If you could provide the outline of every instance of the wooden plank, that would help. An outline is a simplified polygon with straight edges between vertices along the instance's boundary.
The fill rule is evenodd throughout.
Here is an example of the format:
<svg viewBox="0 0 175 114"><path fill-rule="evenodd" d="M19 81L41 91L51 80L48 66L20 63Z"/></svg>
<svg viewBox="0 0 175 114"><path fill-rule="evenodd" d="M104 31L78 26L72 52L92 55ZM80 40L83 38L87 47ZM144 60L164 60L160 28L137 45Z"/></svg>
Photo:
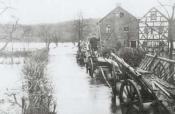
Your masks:
<svg viewBox="0 0 175 114"><path fill-rule="evenodd" d="M113 53L110 54L121 64L126 68L130 70L131 72L132 73L136 76L141 76L141 74L128 64L122 59Z"/></svg>
<svg viewBox="0 0 175 114"><path fill-rule="evenodd" d="M157 57L157 58L167 62L175 64L175 60L173 60L161 57ZM150 54L147 54L145 55L153 58L154 56Z"/></svg>
<svg viewBox="0 0 175 114"><path fill-rule="evenodd" d="M154 61L153 58L149 58L149 60L147 64L146 65L146 69L144 70L150 70L150 68L152 65Z"/></svg>
<svg viewBox="0 0 175 114"><path fill-rule="evenodd" d="M112 88L107 79L102 68L103 67L99 67L101 71L103 77L106 83L109 88Z"/></svg>
<svg viewBox="0 0 175 114"><path fill-rule="evenodd" d="M144 63L145 64L147 57L146 55L143 60L142 58L141 64L140 62L139 68L143 68Z"/></svg>
<svg viewBox="0 0 175 114"><path fill-rule="evenodd" d="M144 69L142 70L147 70L147 66L148 64L151 60L148 56L144 63L142 68Z"/></svg>

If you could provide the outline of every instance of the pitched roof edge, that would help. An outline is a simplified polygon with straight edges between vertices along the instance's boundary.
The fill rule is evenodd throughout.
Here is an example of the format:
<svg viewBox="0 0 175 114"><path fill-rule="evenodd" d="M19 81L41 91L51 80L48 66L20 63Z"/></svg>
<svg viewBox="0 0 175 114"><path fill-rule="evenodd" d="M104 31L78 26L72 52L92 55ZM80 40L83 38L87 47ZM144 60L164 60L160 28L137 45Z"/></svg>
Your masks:
<svg viewBox="0 0 175 114"><path fill-rule="evenodd" d="M129 14L136 19L137 19L134 15L129 12L120 6L118 6L116 7L106 15L101 19L100 19L98 23L102 23L100 22L102 21L109 15L114 11L119 8L120 8Z"/></svg>
<svg viewBox="0 0 175 114"><path fill-rule="evenodd" d="M150 11L154 9L158 12L164 17L168 20L169 20L167 16L165 15L155 7L153 7L148 11L146 12L148 13L144 13L146 14L142 17L141 18L142 20L145 16L146 18L146 16Z"/></svg>

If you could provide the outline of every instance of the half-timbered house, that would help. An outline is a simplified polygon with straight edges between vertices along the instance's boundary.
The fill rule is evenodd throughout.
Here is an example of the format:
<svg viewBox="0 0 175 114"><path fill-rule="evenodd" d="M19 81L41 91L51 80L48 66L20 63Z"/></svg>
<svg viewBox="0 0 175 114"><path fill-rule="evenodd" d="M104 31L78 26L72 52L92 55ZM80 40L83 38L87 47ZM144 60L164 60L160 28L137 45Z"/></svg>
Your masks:
<svg viewBox="0 0 175 114"><path fill-rule="evenodd" d="M149 52L156 53L154 52L164 51L164 52L168 50L168 18L162 13L157 9L154 7L148 11L140 20L139 25L139 42L142 47Z"/></svg>

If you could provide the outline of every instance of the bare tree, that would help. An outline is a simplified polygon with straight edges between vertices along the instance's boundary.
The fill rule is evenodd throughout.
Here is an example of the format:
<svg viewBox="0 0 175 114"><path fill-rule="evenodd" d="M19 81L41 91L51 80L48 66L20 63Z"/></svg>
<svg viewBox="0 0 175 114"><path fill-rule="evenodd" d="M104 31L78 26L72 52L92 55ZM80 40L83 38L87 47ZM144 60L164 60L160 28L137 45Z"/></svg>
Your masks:
<svg viewBox="0 0 175 114"><path fill-rule="evenodd" d="M74 22L75 28L75 33L77 33L76 37L77 35L78 37L78 41L84 39L83 33L85 25L83 15L81 11L78 15L78 19L74 21L76 22Z"/></svg>
<svg viewBox="0 0 175 114"><path fill-rule="evenodd" d="M175 18L174 20L175 16L174 18L175 8L175 1L172 6L172 2L171 4L166 4L171 2L169 1L171 0L166 1L166 3L161 2L163 1L157 0L157 1L166 13L168 18L168 25L169 23L168 27L169 25L168 30L168 40L170 45L169 52L169 58L172 59L173 59L173 47L174 49L173 40L174 42L173 37L173 26L175 26L175 22L174 24Z"/></svg>
<svg viewBox="0 0 175 114"><path fill-rule="evenodd" d="M52 42L54 42L57 48L58 44L58 43L60 39L60 33L55 31L53 31L52 36Z"/></svg>
<svg viewBox="0 0 175 114"><path fill-rule="evenodd" d="M168 25L169 23L168 28L168 41L170 46L169 49L169 59L173 59L173 55L174 43L173 43L174 41L173 36L174 38L173 31L175 30L174 25L175 27L175 18L174 14L175 16L174 12L175 14L175 1L173 1L174 3L170 3L171 1L169 0L166 1L166 3L161 2L163 1L158 0L157 1L164 10L166 13L168 17ZM172 63L169 68L169 69L170 72L168 73L172 74L174 71L174 66ZM171 75L171 79L170 79L173 84L174 79L173 75L172 77Z"/></svg>
<svg viewBox="0 0 175 114"><path fill-rule="evenodd" d="M18 20L16 20L15 24L13 24L10 31L5 31L5 34L4 35L0 37L0 41L1 40L5 41L5 43L2 47L1 45L0 51L2 51L7 47L8 43L12 40L13 34L13 33L16 29L17 23L18 25ZM7 10L12 9L13 9L13 8L7 5L4 1L0 1L0 5L2 5L0 8L1 9L0 12L0 16L4 14Z"/></svg>
<svg viewBox="0 0 175 114"><path fill-rule="evenodd" d="M29 50L29 45L30 39L32 35L32 27L30 26L23 26L22 29L23 31L22 36L24 39L24 41L27 41L28 47Z"/></svg>
<svg viewBox="0 0 175 114"><path fill-rule="evenodd" d="M45 25L42 25L40 26L41 30L40 28L40 33L39 34L41 38L42 38L45 43L47 49L49 50L51 42L52 38L51 40L52 35L50 31L50 30L49 26Z"/></svg>

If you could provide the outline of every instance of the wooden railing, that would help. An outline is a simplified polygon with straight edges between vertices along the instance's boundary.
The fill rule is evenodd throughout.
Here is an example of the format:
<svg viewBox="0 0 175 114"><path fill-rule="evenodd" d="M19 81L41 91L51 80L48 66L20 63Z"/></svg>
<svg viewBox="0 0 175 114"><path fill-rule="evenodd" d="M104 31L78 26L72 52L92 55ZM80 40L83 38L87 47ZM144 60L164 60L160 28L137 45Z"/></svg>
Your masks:
<svg viewBox="0 0 175 114"><path fill-rule="evenodd" d="M145 70L150 71L155 74L155 76L159 77L161 79L165 80L165 81L173 83L174 80L173 77L175 73L174 64L175 66L175 60L171 60L166 58L155 56L157 55L153 56L155 55L146 54L145 58L142 61L139 67L141 69Z"/></svg>

